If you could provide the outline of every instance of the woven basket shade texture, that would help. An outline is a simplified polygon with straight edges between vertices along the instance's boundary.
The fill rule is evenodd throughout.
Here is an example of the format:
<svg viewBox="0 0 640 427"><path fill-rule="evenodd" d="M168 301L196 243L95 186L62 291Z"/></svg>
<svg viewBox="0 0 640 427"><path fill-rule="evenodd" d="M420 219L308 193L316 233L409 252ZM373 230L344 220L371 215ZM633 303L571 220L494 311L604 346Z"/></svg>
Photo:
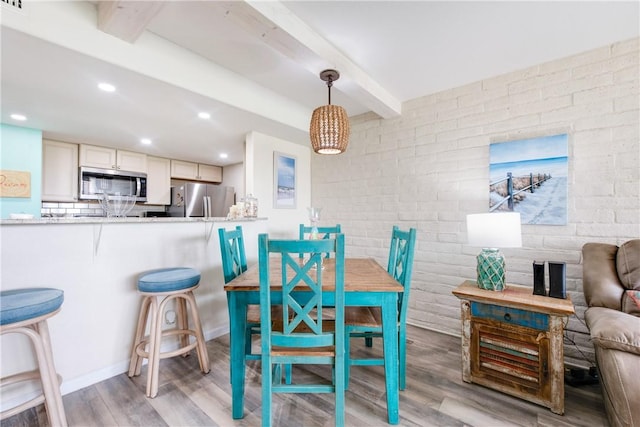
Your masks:
<svg viewBox="0 0 640 427"><path fill-rule="evenodd" d="M343 107L329 104L316 108L313 112L310 125L310 137L313 150L317 153L322 154L339 154L346 150L348 143L350 130L348 117L346 111Z"/></svg>

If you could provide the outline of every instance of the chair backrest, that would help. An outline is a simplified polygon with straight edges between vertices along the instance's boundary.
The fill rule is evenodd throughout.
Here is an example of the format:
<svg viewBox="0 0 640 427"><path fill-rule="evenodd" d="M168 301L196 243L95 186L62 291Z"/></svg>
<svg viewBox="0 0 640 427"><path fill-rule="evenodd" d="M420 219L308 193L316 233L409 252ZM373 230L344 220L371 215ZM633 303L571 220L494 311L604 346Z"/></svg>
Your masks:
<svg viewBox="0 0 640 427"><path fill-rule="evenodd" d="M336 352L344 350L344 235L338 233L335 239L307 240L270 240L267 234L260 234L259 241L260 306L268 308L272 304L282 304L282 318L271 320L271 310L261 309L262 356L271 353L272 346L285 347L317 347L336 346ZM323 278L335 284L335 330L323 330ZM335 254L335 270L331 277L328 269L322 269L322 254L327 252ZM276 301L272 301L270 281L273 275L281 276L281 289ZM278 271L270 271L269 259L278 259ZM302 259L298 258L301 253L306 256Z"/></svg>
<svg viewBox="0 0 640 427"><path fill-rule="evenodd" d="M335 238L335 235L341 233L341 224L337 224L333 226L316 227L317 239L330 239ZM299 240L309 239L314 231L312 226L307 226L303 224L299 224ZM329 258L331 253L325 253L325 258Z"/></svg>
<svg viewBox="0 0 640 427"><path fill-rule="evenodd" d="M407 231L400 230L398 226L393 226L392 233L387 271L404 287L404 291L398 301L399 322L406 322L408 304L415 246L416 234L416 229L411 228Z"/></svg>
<svg viewBox="0 0 640 427"><path fill-rule="evenodd" d="M218 229L223 270L225 282L226 284L247 270L247 266L242 228L241 226L236 226L235 230L227 230L222 228Z"/></svg>

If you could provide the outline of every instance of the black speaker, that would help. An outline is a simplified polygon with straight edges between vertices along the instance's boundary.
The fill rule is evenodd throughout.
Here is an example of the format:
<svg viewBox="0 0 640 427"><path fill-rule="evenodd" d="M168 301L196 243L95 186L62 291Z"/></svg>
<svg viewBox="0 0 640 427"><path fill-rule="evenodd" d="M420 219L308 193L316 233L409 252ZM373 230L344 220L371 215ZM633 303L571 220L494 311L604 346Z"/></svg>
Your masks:
<svg viewBox="0 0 640 427"><path fill-rule="evenodd" d="M566 264L563 262L553 262L549 261L549 295L550 297L566 299Z"/></svg>
<svg viewBox="0 0 640 427"><path fill-rule="evenodd" d="M545 271L544 267L546 262L533 261L533 295L539 295L546 296Z"/></svg>

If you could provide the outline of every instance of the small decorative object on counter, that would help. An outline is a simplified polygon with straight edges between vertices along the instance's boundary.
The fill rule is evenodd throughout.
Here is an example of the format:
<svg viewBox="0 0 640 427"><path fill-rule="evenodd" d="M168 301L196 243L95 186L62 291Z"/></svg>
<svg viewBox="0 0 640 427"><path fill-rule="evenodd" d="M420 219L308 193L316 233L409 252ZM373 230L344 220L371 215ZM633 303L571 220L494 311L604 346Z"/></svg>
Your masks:
<svg viewBox="0 0 640 427"><path fill-rule="evenodd" d="M227 216L227 219L238 219L243 218L244 214L244 204L235 204L231 206L230 207L229 212Z"/></svg>
<svg viewBox="0 0 640 427"><path fill-rule="evenodd" d="M248 194L244 200L244 216L248 218L257 218L258 210L258 200L252 194Z"/></svg>
<svg viewBox="0 0 640 427"><path fill-rule="evenodd" d="M99 200L100 205L107 217L126 217L128 213L132 210L135 205L137 199L135 195L120 195L120 193L111 194L103 193L101 198Z"/></svg>

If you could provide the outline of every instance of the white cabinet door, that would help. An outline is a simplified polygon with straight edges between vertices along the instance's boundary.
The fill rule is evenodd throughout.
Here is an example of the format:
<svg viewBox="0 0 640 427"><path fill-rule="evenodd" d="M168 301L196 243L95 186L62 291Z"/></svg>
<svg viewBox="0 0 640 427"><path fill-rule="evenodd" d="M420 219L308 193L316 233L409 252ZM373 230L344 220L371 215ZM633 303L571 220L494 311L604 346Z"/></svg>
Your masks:
<svg viewBox="0 0 640 427"><path fill-rule="evenodd" d="M80 145L79 160L80 166L94 167L99 168L116 169L116 150L111 148L82 144Z"/></svg>
<svg viewBox="0 0 640 427"><path fill-rule="evenodd" d="M116 161L117 169L119 170L136 172L147 173L147 158L146 154L127 151L117 150L116 155Z"/></svg>
<svg viewBox="0 0 640 427"><path fill-rule="evenodd" d="M197 179L200 180L210 182L216 182L218 183L222 181L222 168L218 166L209 165L205 164L198 164L198 175Z"/></svg>
<svg viewBox="0 0 640 427"><path fill-rule="evenodd" d="M178 160L171 160L171 178L196 180L198 175L198 163L187 162Z"/></svg>
<svg viewBox="0 0 640 427"><path fill-rule="evenodd" d="M78 145L69 143L49 140L43 140L43 158L42 181L42 201L61 202L74 202L78 200Z"/></svg>
<svg viewBox="0 0 640 427"><path fill-rule="evenodd" d="M79 157L80 166L92 167L146 173L147 171L146 158L146 154L133 152L105 147L82 144L81 143Z"/></svg>
<svg viewBox="0 0 640 427"><path fill-rule="evenodd" d="M171 174L170 159L148 156L147 159L147 200L146 204L159 205L170 205Z"/></svg>

